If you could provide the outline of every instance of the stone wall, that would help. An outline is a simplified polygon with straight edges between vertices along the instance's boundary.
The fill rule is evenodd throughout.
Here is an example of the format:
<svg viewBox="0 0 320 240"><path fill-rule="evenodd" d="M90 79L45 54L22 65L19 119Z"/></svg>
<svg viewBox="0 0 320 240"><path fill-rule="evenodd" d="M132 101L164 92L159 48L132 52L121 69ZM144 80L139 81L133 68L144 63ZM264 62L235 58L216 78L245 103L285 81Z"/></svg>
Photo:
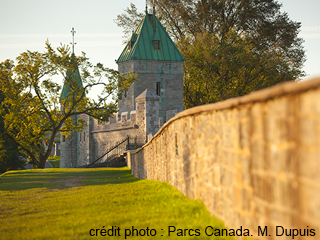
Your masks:
<svg viewBox="0 0 320 240"><path fill-rule="evenodd" d="M130 73L139 73L137 78L141 80L132 84L128 90L126 95L119 102L119 112L136 110L135 102L135 98L139 96L146 88L156 94L157 83L160 83L161 88L159 105L160 109L160 117L166 117L166 111L175 109L179 112L183 110L183 62L174 61L139 60L131 60L129 61L118 63L118 71L124 74Z"/></svg>
<svg viewBox="0 0 320 240"><path fill-rule="evenodd" d="M111 148L129 136L131 145L137 144L135 146L142 146L146 141L147 134L151 133L153 136L159 129L159 97L147 89L136 98L137 106L137 110L129 112L115 113L113 118L112 118L106 123L96 120L92 120L94 125L93 130L91 133L94 144L94 155L96 158L91 160L91 162L103 155Z"/></svg>
<svg viewBox="0 0 320 240"><path fill-rule="evenodd" d="M77 167L77 156L78 144L77 146L78 138L78 133L72 131L71 136L67 137L63 136L61 133L60 140L60 167L63 168ZM78 116L72 116L73 123L77 121Z"/></svg>
<svg viewBox="0 0 320 240"><path fill-rule="evenodd" d="M159 101L160 97L147 89L136 98L137 104L137 110L128 112L118 112L107 122L103 122L92 118L85 114L73 116L73 120L81 119L85 121L86 125L81 132L73 132L69 138L61 137L61 158L60 165L62 168L73 167L78 167L87 165L93 162L105 154L112 147L113 147L129 136L131 147L139 147L145 144L148 134L154 135L159 129L159 124L162 124L159 120ZM172 116L178 110L170 110L168 116Z"/></svg>
<svg viewBox="0 0 320 240"><path fill-rule="evenodd" d="M92 120L89 116L85 114L81 114L79 117L83 119L86 122L87 126L83 128L84 129L80 132L76 133L78 135L77 140L77 166L83 166L89 164L92 159L95 159L95 155L94 148L93 138L91 133L93 129L94 125L94 120Z"/></svg>
<svg viewBox="0 0 320 240"><path fill-rule="evenodd" d="M291 82L282 84L241 97L227 100L214 104L192 108L180 113L165 124L153 138L140 150L135 153L128 154L128 165L136 177L168 182L188 197L202 200L210 212L223 221L230 228L248 228L252 237L258 239L258 225L263 229L267 225L270 236L265 239L279 239L275 232L276 226L281 226L287 229L305 229L310 235L310 229L315 229L316 236L310 238L319 240L320 232L320 78L309 82L297 83ZM286 237L282 236L280 239L292 239L292 236Z"/></svg>

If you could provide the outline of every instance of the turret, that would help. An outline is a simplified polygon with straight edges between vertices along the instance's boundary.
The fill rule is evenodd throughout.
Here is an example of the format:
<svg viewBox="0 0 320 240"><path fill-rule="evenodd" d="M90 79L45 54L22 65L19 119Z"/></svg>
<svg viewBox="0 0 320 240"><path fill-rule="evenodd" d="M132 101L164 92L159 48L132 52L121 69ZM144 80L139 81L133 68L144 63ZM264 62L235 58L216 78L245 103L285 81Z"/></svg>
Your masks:
<svg viewBox="0 0 320 240"><path fill-rule="evenodd" d="M133 74L137 72L140 80L132 84L119 103L119 113L123 112L136 110L136 104L135 99L146 89L153 92L158 95L160 99L159 104L159 117L162 117L165 121L169 119L168 111L179 112L183 110L183 65L184 59L176 46L155 14L155 11L150 15L146 9L146 14L136 29L119 57L116 61L118 65L118 69L120 73L127 74L130 70Z"/></svg>

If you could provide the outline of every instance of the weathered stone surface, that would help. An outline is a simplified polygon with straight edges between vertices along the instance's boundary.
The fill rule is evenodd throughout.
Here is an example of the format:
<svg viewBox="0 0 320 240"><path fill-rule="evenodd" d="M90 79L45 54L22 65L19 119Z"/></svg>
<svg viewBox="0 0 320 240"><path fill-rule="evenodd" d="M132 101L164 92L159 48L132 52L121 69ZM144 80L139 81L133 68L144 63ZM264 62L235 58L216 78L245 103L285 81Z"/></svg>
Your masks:
<svg viewBox="0 0 320 240"><path fill-rule="evenodd" d="M119 103L119 112L135 110L136 106L135 100L141 93L147 89L157 94L157 83L160 84L160 92L159 111L160 117L166 117L166 111L171 110L175 110L180 113L183 109L183 62L175 61L166 61L144 60L132 60L119 63L118 67L118 71L126 75L131 71L131 73L138 73L138 77L139 81L137 81L131 85L126 94Z"/></svg>
<svg viewBox="0 0 320 240"><path fill-rule="evenodd" d="M182 112L165 124L155 136L140 150L129 155L128 161L134 175L142 179L146 178L154 180L167 181L187 196L202 200L210 212L222 220L231 228L249 228L254 238L258 238L257 232L258 226L268 226L271 240L280 239L275 234L275 226L282 226L288 229L315 229L316 235L313 239L317 239L320 232L320 101L320 78L306 83L286 83L242 97L228 100L215 104L193 108ZM281 239L292 239L292 236L282 236ZM300 236L293 239L306 239Z"/></svg>
<svg viewBox="0 0 320 240"><path fill-rule="evenodd" d="M136 111L117 113L112 117L108 123L100 122L99 120L90 118L89 116L84 114L74 117L74 121L79 118L85 119L87 125L82 132L76 133L72 133L71 137L67 139L61 138L61 158L60 166L63 168L84 166L89 164L103 155L112 147L123 140L128 136L131 138L130 142L136 146L141 146L146 143L148 133L154 135L159 129L159 102L160 98L152 92L148 90L146 90L136 99L137 107ZM104 157L106 158L115 153L112 152Z"/></svg>

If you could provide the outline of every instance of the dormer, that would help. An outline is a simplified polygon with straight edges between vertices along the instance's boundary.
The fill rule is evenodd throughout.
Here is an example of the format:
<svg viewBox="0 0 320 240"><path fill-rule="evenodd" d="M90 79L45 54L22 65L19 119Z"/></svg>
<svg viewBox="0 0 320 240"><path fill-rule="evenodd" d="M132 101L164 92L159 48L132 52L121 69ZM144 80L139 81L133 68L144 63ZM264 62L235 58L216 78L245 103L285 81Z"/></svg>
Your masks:
<svg viewBox="0 0 320 240"><path fill-rule="evenodd" d="M160 50L160 38L158 34L157 33L156 31L154 37L152 41L153 41L154 50Z"/></svg>
<svg viewBox="0 0 320 240"><path fill-rule="evenodd" d="M136 33L132 33L132 35L128 44L130 44L128 46L128 50L134 49L133 48L133 47L137 39L137 34Z"/></svg>

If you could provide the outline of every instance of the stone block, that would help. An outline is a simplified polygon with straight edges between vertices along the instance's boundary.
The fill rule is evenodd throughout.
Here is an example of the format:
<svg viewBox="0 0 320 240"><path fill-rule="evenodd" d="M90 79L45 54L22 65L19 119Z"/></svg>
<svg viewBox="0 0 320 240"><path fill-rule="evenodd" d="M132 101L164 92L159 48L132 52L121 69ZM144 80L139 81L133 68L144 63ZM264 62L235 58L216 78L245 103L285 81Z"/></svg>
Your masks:
<svg viewBox="0 0 320 240"><path fill-rule="evenodd" d="M125 121L129 120L129 116L130 116L128 112L124 112L122 113L121 114L121 122L127 122Z"/></svg>

